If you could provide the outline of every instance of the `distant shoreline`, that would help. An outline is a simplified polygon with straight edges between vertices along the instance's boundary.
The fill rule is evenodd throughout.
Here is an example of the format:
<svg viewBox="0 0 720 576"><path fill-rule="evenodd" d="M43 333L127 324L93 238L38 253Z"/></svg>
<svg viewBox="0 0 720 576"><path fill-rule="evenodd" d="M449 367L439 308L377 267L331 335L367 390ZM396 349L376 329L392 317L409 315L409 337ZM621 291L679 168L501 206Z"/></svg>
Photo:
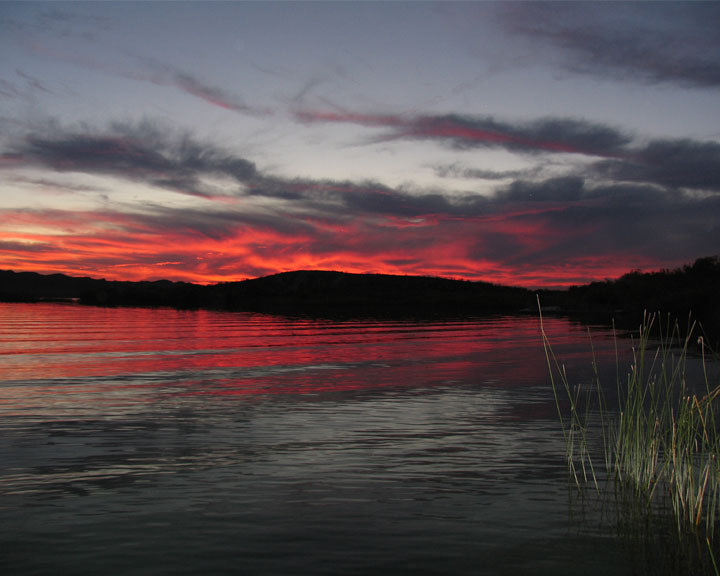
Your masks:
<svg viewBox="0 0 720 576"><path fill-rule="evenodd" d="M635 323L645 310L673 314L682 322L690 314L709 332L720 334L720 258L714 256L700 259L679 269L653 272L631 272L613 280L572 287L566 290L553 289L533 290L474 281L418 276L402 276L311 270L288 272L245 281L203 285L163 280L132 282L29 272L0 271L0 302L76 302L87 305L171 307L181 309L205 309L335 317L430 318L536 312L538 296L546 313L555 313L606 323L621 317Z"/></svg>

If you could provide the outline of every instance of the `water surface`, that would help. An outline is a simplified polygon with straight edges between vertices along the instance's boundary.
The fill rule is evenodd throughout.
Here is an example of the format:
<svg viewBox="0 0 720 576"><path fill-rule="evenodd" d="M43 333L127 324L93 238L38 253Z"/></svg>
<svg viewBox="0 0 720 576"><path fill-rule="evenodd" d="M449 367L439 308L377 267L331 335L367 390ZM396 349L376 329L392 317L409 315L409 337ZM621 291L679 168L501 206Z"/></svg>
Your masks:
<svg viewBox="0 0 720 576"><path fill-rule="evenodd" d="M537 319L529 316L438 322L357 321L335 322L232 313L123 308L109 309L57 304L0 304L0 571L9 574L576 574L580 557L584 574L630 574L635 569L625 546L593 516L577 523L577 508L570 505L562 436L557 421ZM545 319L555 347L579 381L591 378L587 329L562 319ZM595 329L592 340L601 369L616 358L610 332Z"/></svg>

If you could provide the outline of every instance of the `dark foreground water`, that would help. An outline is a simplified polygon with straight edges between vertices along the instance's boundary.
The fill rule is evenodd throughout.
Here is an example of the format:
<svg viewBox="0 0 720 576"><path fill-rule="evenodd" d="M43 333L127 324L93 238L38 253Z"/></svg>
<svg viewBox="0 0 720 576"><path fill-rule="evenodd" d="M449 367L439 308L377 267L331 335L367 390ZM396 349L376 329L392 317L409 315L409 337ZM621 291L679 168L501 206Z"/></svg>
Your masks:
<svg viewBox="0 0 720 576"><path fill-rule="evenodd" d="M55 304L0 304L0 574L574 574L639 574L637 553L592 513L571 502L562 443L536 317L510 317L459 322L324 322L245 314L143 309L107 309ZM545 320L557 351L579 380L591 377L587 329L564 320ZM594 330L593 343L600 364L615 360L609 332Z"/></svg>

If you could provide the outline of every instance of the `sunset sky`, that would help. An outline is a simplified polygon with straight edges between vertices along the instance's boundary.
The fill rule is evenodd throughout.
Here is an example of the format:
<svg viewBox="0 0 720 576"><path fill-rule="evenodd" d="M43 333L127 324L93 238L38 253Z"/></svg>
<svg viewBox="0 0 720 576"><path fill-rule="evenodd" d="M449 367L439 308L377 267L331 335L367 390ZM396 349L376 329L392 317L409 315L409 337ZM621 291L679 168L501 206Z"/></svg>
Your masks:
<svg viewBox="0 0 720 576"><path fill-rule="evenodd" d="M163 278L205 283L243 279L296 269L433 275L526 286L560 286L616 277L632 269L673 268L720 251L720 3L386 3L0 2L0 269L134 280Z"/></svg>

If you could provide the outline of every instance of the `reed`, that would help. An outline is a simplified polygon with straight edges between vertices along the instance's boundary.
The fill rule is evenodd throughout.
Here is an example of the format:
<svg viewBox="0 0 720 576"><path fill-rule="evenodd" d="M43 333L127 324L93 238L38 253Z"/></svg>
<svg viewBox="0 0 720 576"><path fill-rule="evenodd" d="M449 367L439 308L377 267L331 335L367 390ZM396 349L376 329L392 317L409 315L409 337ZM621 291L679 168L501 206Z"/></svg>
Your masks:
<svg viewBox="0 0 720 576"><path fill-rule="evenodd" d="M582 396L585 392L579 384L572 386L566 372L565 368L555 355L545 332L542 320L542 313L540 313L541 330L548 369L558 415L566 446L566 458L569 472L579 490L591 479L596 489L600 490L588 440L588 426L590 419L591 402L582 402ZM564 414L564 403L568 406L569 415ZM597 390L601 398L602 393L598 385ZM582 404L586 411L582 412Z"/></svg>
<svg viewBox="0 0 720 576"><path fill-rule="evenodd" d="M566 445L566 454L570 475L579 489L590 483L600 492L593 454L599 444L603 452L606 478L612 480L615 488L632 497L636 504L647 511L666 508L673 513L679 533L706 534L710 543L720 516L720 386L711 387L707 369L708 349L703 339L694 337L697 326L689 322L684 337L678 322L661 321L659 315L645 314L637 338L632 340L632 364L625 379L617 378L616 388L618 409L611 412L606 407L604 393L597 370L590 390L582 391L580 385L572 385L564 367L553 351L543 325L541 311L540 320L542 337L556 405ZM700 344L703 377L700 382L688 382L686 378L689 346L696 341Z"/></svg>

